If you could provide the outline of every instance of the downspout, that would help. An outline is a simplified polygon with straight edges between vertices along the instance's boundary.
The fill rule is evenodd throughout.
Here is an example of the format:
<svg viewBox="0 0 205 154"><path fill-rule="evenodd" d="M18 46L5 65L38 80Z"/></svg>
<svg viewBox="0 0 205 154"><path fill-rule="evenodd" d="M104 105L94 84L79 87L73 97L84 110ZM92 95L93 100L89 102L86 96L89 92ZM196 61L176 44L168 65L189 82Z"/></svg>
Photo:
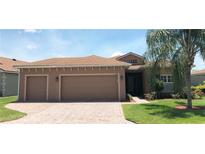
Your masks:
<svg viewBox="0 0 205 154"><path fill-rule="evenodd" d="M19 68L18 77L18 88L17 95L18 99L17 100L19 101L20 96L19 98L20 88L20 70Z"/></svg>
<svg viewBox="0 0 205 154"><path fill-rule="evenodd" d="M2 72L2 95L3 97L6 96L6 72Z"/></svg>

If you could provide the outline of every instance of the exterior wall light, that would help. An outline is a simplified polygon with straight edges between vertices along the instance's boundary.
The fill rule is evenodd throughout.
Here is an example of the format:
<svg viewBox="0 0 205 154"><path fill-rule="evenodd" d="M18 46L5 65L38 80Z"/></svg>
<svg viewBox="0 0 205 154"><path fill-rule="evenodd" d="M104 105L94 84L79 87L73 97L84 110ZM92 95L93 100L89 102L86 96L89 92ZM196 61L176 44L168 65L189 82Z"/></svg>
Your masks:
<svg viewBox="0 0 205 154"><path fill-rule="evenodd" d="M55 78L57 83L59 81L59 77L58 76Z"/></svg>

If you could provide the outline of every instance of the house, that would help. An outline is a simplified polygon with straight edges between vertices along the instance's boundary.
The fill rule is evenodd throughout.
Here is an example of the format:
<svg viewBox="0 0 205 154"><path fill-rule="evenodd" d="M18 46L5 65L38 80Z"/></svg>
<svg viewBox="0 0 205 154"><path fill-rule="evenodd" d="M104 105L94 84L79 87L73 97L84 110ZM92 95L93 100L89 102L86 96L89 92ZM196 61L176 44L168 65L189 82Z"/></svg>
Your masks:
<svg viewBox="0 0 205 154"><path fill-rule="evenodd" d="M126 92L134 96L138 96L143 97L146 92L147 94L150 90L149 81L149 73L147 69L145 64L144 57L137 54L131 52L121 56L109 58L101 57L93 55L94 56L71 58L55 58L38 61L21 65L14 66L20 70L20 78L19 101L60 101L73 102L78 101L82 102L93 101L124 101L126 98ZM168 83L168 82L172 82L168 71L163 77L164 81Z"/></svg>
<svg viewBox="0 0 205 154"><path fill-rule="evenodd" d="M18 91L18 75L19 73L17 69L13 68L13 65L25 64L25 62L14 59L4 58L5 57L0 57L0 96L8 96L17 95Z"/></svg>
<svg viewBox="0 0 205 154"><path fill-rule="evenodd" d="M191 75L192 85L195 86L203 83L204 80L205 82L205 69L201 69L203 70L194 71L193 70Z"/></svg>

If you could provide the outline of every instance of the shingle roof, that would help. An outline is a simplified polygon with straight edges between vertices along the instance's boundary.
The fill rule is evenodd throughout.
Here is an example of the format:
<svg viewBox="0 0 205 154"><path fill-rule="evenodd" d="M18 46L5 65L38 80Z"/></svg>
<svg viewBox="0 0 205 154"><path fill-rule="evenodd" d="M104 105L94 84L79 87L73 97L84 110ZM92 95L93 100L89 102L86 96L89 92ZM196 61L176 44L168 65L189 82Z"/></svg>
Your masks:
<svg viewBox="0 0 205 154"><path fill-rule="evenodd" d="M205 69L201 69L203 70L192 71L192 73L190 74L195 75L205 75Z"/></svg>
<svg viewBox="0 0 205 154"><path fill-rule="evenodd" d="M58 58L54 58L43 60L33 62L22 65L17 65L15 66L19 68L28 67L52 67L52 66L56 67L60 66L58 67L80 66L129 66L130 64L123 62L121 62L117 60L112 58L108 58L92 55L93 56L83 57L76 57Z"/></svg>
<svg viewBox="0 0 205 154"><path fill-rule="evenodd" d="M0 69L4 71L12 72L16 72L17 70L12 66L17 65L21 65L26 64L26 62L14 59L7 58L3 57L0 57Z"/></svg>

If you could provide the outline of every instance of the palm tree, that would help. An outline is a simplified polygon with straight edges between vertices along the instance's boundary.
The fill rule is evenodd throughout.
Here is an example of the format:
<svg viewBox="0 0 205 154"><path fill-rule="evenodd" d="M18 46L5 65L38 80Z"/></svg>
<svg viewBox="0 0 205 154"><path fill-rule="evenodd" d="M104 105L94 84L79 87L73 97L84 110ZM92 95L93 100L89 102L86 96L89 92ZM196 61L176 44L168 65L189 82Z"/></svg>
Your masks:
<svg viewBox="0 0 205 154"><path fill-rule="evenodd" d="M191 70L193 66L196 54L200 54L203 60L205 60L205 30L197 29L179 29L175 30L174 29L170 30L149 30L147 33L147 37L146 39L148 47L148 50L145 55L146 55L147 59L153 62L158 62L156 61L164 62L168 60L171 61L174 66L175 71L173 72L178 72L178 76L184 76L181 74L184 74L185 80L185 90L187 97L187 106L190 110L192 108L192 104L191 83Z"/></svg>

